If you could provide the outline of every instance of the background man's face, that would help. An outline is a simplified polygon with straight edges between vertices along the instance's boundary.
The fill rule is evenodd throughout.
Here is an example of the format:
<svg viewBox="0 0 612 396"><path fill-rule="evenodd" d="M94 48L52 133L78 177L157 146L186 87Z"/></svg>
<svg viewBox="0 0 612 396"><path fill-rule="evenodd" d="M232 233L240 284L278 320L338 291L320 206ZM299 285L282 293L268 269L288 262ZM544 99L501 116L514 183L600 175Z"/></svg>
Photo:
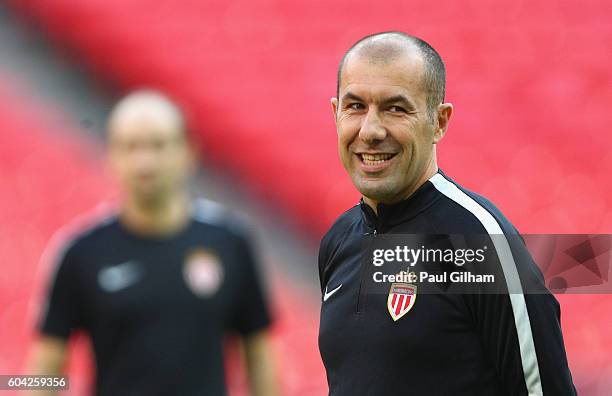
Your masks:
<svg viewBox="0 0 612 396"><path fill-rule="evenodd" d="M331 100L336 117L339 157L357 189L366 197L378 202L391 203L405 198L415 187L433 159L434 123L428 116L425 91L422 82L423 63L419 56L408 54L388 63L374 63L356 54L349 57L344 67L338 99Z"/></svg>
<svg viewBox="0 0 612 396"><path fill-rule="evenodd" d="M166 116L162 113L157 113L150 111L133 111L119 117L111 124L110 139L110 154L112 167L125 193L137 201L144 203L154 203L183 188L192 168L192 154L184 132L180 130L175 120Z"/></svg>

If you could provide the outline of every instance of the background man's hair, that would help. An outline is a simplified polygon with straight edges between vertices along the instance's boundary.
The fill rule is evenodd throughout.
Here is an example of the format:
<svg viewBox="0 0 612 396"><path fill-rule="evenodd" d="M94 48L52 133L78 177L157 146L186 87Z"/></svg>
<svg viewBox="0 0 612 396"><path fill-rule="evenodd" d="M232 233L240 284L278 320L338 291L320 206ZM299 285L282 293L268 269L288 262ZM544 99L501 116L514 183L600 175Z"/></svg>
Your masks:
<svg viewBox="0 0 612 396"><path fill-rule="evenodd" d="M181 132L185 138L189 140L190 136L187 125L184 113L180 106L169 96L163 92L155 89L147 88L142 88L130 92L120 99L112 108L108 117L107 124L107 129L109 129L110 125L116 117L120 116L128 108L134 106L139 106L148 107L157 111L163 111L175 120L177 127Z"/></svg>
<svg viewBox="0 0 612 396"><path fill-rule="evenodd" d="M336 96L338 97L339 93L343 69L349 55L354 51L373 43L375 39L387 36L415 45L423 59L424 63L423 87L427 92L427 104L429 116L433 116L438 105L444 101L445 95L446 72L444 64L439 54L432 46L422 39L399 31L387 31L373 34L366 36L359 40L350 47L341 59L338 70L337 81L337 89ZM385 51L380 51L379 55L384 56ZM391 55L391 50L386 52Z"/></svg>

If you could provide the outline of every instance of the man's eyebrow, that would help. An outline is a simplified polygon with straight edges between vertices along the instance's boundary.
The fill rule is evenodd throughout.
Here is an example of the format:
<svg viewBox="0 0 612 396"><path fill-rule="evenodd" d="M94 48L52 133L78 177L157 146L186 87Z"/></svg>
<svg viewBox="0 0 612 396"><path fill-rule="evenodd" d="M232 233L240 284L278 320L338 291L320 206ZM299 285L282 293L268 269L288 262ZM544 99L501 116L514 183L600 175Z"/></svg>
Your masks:
<svg viewBox="0 0 612 396"><path fill-rule="evenodd" d="M404 95L399 94L383 99L380 104L400 103L404 104L412 109L417 109L414 103L411 99ZM359 101L360 102L364 102L364 99L355 94L351 92L348 92L342 97L342 101L351 100Z"/></svg>
<svg viewBox="0 0 612 396"><path fill-rule="evenodd" d="M351 92L347 92L346 94L341 97L342 101L349 100L354 100L362 102L364 101L362 98L355 94Z"/></svg>
<svg viewBox="0 0 612 396"><path fill-rule="evenodd" d="M407 97L403 95L399 94L400 95L395 95L385 99L381 101L382 104L399 103L404 103L411 107L411 108L416 109L416 107L413 101Z"/></svg>

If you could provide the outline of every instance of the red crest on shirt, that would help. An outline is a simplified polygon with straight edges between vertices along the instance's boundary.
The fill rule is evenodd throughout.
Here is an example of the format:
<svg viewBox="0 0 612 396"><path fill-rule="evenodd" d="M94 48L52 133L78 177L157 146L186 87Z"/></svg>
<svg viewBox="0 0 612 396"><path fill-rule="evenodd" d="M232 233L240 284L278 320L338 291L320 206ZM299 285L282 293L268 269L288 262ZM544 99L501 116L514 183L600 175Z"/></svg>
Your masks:
<svg viewBox="0 0 612 396"><path fill-rule="evenodd" d="M200 297L209 297L215 294L221 285L224 276L223 269L221 262L217 255L212 250L196 249L188 255L186 259L183 273L185 281L193 293Z"/></svg>
<svg viewBox="0 0 612 396"><path fill-rule="evenodd" d="M387 302L388 311L395 322L405 315L413 306L415 302L417 293L417 286L406 283L392 283L390 289Z"/></svg>

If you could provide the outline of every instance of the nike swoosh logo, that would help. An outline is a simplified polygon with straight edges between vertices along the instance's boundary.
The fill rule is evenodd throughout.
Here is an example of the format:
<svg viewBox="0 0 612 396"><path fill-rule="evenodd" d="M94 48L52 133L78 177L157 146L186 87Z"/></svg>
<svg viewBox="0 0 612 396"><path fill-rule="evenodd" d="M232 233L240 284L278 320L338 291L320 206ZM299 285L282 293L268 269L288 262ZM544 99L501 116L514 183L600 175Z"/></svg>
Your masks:
<svg viewBox="0 0 612 396"><path fill-rule="evenodd" d="M106 267L100 270L98 274L98 285L105 291L111 293L117 292L134 284L140 280L142 276L142 269L136 261L128 261L117 265Z"/></svg>
<svg viewBox="0 0 612 396"><path fill-rule="evenodd" d="M323 298L324 303L326 301L336 292L342 287L342 284L341 284L329 292L327 290L327 285L325 291Z"/></svg>

